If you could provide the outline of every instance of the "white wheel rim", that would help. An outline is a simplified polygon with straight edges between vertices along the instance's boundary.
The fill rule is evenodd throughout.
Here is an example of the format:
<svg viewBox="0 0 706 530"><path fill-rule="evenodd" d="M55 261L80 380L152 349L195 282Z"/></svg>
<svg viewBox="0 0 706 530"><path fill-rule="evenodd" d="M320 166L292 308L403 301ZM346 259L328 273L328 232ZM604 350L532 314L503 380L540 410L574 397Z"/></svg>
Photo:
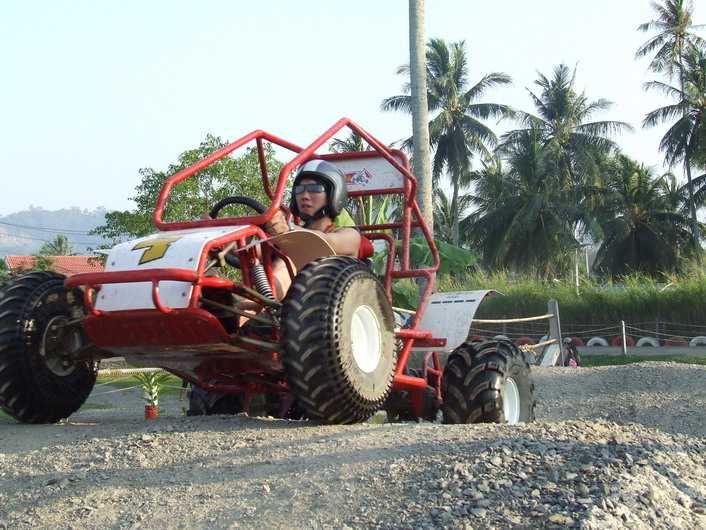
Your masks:
<svg viewBox="0 0 706 530"><path fill-rule="evenodd" d="M366 305L360 305L353 313L351 324L351 335L352 351L353 357L359 369L365 373L370 373L374 371L380 363L382 350L381 343L381 329L377 317L371 308Z"/></svg>
<svg viewBox="0 0 706 530"><path fill-rule="evenodd" d="M507 378L504 385L503 400L503 410L506 422L509 424L515 424L519 423L520 413L520 397L517 385L512 378Z"/></svg>

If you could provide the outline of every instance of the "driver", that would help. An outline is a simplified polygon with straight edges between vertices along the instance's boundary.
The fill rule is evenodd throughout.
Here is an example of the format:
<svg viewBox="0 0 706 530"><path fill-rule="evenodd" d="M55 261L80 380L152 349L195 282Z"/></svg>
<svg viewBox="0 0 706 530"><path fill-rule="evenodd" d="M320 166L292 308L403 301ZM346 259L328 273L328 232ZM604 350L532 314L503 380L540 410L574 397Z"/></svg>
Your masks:
<svg viewBox="0 0 706 530"><path fill-rule="evenodd" d="M314 159L303 164L294 179L290 209L292 213L304 222L302 229L316 231L333 249L337 255L361 257L361 235L356 229L348 227L336 227L334 221L346 205L347 195L345 176L336 166L324 160ZM275 277L277 290L276 297L281 300L289 288L291 280L285 264L278 259L273 262L273 272ZM277 211L271 220L265 224L265 230L269 235L276 236L291 230L282 211ZM363 239L364 253L368 254L372 246L368 240Z"/></svg>

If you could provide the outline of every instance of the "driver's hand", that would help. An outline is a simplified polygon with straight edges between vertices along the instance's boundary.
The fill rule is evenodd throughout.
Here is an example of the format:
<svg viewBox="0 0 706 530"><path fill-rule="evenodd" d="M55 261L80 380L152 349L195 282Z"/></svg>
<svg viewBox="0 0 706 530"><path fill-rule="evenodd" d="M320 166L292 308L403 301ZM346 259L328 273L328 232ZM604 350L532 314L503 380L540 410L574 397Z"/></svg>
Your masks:
<svg viewBox="0 0 706 530"><path fill-rule="evenodd" d="M280 209L274 215L271 220L265 223L264 228L267 233L271 236L273 236L288 232L289 230L289 226L283 213Z"/></svg>
<svg viewBox="0 0 706 530"><path fill-rule="evenodd" d="M213 219L208 211L202 214L200 219L205 220Z"/></svg>

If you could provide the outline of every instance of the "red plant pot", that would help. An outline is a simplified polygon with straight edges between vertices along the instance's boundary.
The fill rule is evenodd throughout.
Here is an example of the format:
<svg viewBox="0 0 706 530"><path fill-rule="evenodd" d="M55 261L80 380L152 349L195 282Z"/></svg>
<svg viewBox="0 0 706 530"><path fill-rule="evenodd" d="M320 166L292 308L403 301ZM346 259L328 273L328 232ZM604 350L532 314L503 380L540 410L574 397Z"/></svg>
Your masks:
<svg viewBox="0 0 706 530"><path fill-rule="evenodd" d="M572 336L568 338L570 338L572 344L576 347L584 347L585 345L584 341L579 337L573 336Z"/></svg>
<svg viewBox="0 0 706 530"><path fill-rule="evenodd" d="M145 405L145 419L157 419L159 416L159 406L157 405Z"/></svg>
<svg viewBox="0 0 706 530"><path fill-rule="evenodd" d="M689 342L685 338L681 337L672 337L664 341L664 346L671 347L689 347Z"/></svg>
<svg viewBox="0 0 706 530"><path fill-rule="evenodd" d="M612 346L621 346L623 345L623 341L622 336L618 335L612 338L611 343ZM630 347L635 346L635 342L634 338L628 335L625 339L626 346Z"/></svg>

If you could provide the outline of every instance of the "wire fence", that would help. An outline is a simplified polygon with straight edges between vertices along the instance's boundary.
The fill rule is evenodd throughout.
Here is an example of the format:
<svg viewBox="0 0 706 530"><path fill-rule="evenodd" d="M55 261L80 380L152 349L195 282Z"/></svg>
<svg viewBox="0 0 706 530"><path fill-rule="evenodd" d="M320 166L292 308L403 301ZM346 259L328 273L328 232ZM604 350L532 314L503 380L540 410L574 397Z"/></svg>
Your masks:
<svg viewBox="0 0 706 530"><path fill-rule="evenodd" d="M681 346L702 347L706 346L706 325L697 325L656 320L630 323L625 322L626 342L628 346L637 345L647 347L658 345L667 347L674 346ZM585 345L592 339L615 346L622 346L622 323L618 322L613 325L592 326L585 324L568 323L562 322L562 336L571 338L579 345ZM501 335L517 342L521 339L528 339L537 343L548 336L547 325L496 325L478 324L474 323L469 332L469 337L491 338ZM640 339L653 339L643 341L639 345Z"/></svg>

